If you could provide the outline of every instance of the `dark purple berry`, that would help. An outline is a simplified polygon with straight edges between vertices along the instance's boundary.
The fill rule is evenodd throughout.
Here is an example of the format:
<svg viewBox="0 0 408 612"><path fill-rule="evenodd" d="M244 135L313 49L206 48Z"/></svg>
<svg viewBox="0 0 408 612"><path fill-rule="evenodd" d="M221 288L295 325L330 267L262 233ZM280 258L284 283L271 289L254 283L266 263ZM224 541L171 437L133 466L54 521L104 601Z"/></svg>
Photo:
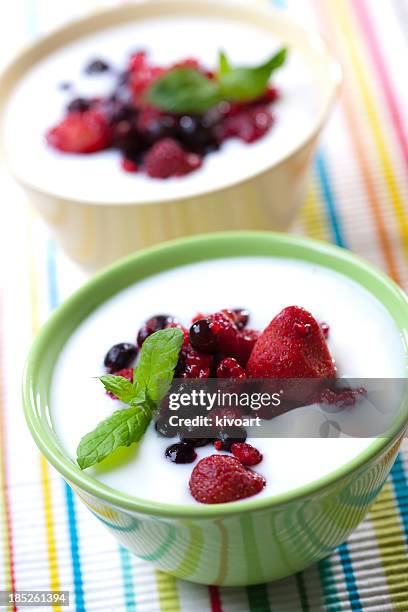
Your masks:
<svg viewBox="0 0 408 612"><path fill-rule="evenodd" d="M60 83L59 82L58 88L63 91L66 91L72 88L72 83L68 81L64 81Z"/></svg>
<svg viewBox="0 0 408 612"><path fill-rule="evenodd" d="M182 144L190 151L195 153L204 154L216 149L218 145L211 129L205 126L201 118L193 115L183 115L178 122L177 137Z"/></svg>
<svg viewBox="0 0 408 612"><path fill-rule="evenodd" d="M156 332L165 328L172 323L177 322L173 316L165 314L161 314L150 318L145 323L140 329L137 336L137 343L140 348L146 339L152 334Z"/></svg>
<svg viewBox="0 0 408 612"><path fill-rule="evenodd" d="M245 429L238 426L223 429L217 433L217 441L221 442L221 447L219 448L217 447L218 450L224 450L230 452L232 444L237 443L241 443L245 442L247 437L247 433Z"/></svg>
<svg viewBox="0 0 408 612"><path fill-rule="evenodd" d="M105 61L101 59L96 59L87 64L85 68L85 72L88 74L97 74L111 70L109 64Z"/></svg>
<svg viewBox="0 0 408 612"><path fill-rule="evenodd" d="M217 337L212 330L212 322L208 319L202 319L195 322L190 328L189 333L189 337L191 345L200 352L211 353L216 352L218 345Z"/></svg>
<svg viewBox="0 0 408 612"><path fill-rule="evenodd" d="M192 445L186 442L181 442L170 445L166 450L165 453L166 458L173 462L178 464L182 464L191 463L195 461L197 455Z"/></svg>
<svg viewBox="0 0 408 612"><path fill-rule="evenodd" d="M70 112L84 112L88 110L92 106L92 102L89 100L84 98L78 97L79 98L75 98L68 104L67 109Z"/></svg>
<svg viewBox="0 0 408 612"><path fill-rule="evenodd" d="M128 367L134 360L137 354L138 350L134 344L128 343L120 343L113 346L106 355L104 360L104 364L107 370L112 373Z"/></svg>

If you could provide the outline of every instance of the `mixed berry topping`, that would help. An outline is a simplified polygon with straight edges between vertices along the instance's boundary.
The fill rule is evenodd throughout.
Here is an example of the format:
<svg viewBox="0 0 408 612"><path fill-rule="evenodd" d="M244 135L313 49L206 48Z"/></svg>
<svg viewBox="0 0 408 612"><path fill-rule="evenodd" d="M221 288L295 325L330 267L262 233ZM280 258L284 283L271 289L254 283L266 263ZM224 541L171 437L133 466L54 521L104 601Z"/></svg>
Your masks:
<svg viewBox="0 0 408 612"><path fill-rule="evenodd" d="M84 73L94 79L107 72L112 80L112 89L106 97L74 97L66 106L66 114L59 123L47 132L46 139L50 146L64 153L88 154L111 148L120 151L122 169L128 173L142 172L155 179L164 179L184 176L202 167L204 157L219 149L226 140L236 138L246 143L253 143L267 134L273 125L272 105L278 98L278 91L268 83L271 72L284 63L286 50L280 50L266 72L254 72L255 78L248 78L248 67L243 89L228 83L220 72L207 70L196 58L188 58L165 67L152 64L144 50L131 54L124 69L118 71L101 58L91 60L84 68ZM200 97L204 91L213 91L214 97L202 101ZM190 97L180 96L180 92L190 92ZM64 90L72 90L71 85Z"/></svg>
<svg viewBox="0 0 408 612"><path fill-rule="evenodd" d="M291 408L316 402L329 406L352 407L366 391L362 388L351 389L338 386L336 367L326 341L330 329L327 323L318 323L308 311L297 306L289 306L281 311L262 332L248 328L249 314L244 308L225 309L209 314L199 313L193 318L189 329L184 327L171 314L158 314L145 321L137 335L137 345L124 342L114 345L105 356L104 364L107 371L133 382L133 366L140 348L150 335L160 330L177 327L183 331L175 374L177 391L189 390L193 380L219 379L217 386L226 384L229 391L237 385L254 384L250 379L279 379L279 386L285 388L285 399ZM246 441L248 434L241 417L252 412L234 405L227 407L215 404L210 413L214 419L224 418L221 424L199 437L187 409L180 408L191 420L180 428L170 424L168 419L171 408L171 392L161 402L155 425L156 432L162 438L177 438L165 451L165 456L171 463L184 464L196 462L201 447L212 444L215 450L224 454L214 454L199 461L192 472L189 484L191 493L198 502L210 504L228 502L258 494L265 485L265 478L248 468L262 463L262 453ZM285 408L281 411L262 407L256 412L259 419L271 419L290 408ZM107 392L113 399L117 399L112 392ZM142 80L136 86L142 88Z"/></svg>

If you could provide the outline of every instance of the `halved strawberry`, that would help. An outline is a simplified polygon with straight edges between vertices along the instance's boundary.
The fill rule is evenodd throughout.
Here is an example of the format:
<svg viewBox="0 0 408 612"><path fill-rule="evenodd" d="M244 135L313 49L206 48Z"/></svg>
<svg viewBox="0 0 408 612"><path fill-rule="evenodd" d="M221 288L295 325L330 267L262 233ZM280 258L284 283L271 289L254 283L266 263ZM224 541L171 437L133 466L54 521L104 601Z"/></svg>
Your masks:
<svg viewBox="0 0 408 612"><path fill-rule="evenodd" d="M61 151L75 153L92 153L106 148L111 144L112 134L107 120L103 114L96 110L90 109L83 112L75 111L69 112L63 120L57 125L49 130L46 136L47 143L51 146Z"/></svg>

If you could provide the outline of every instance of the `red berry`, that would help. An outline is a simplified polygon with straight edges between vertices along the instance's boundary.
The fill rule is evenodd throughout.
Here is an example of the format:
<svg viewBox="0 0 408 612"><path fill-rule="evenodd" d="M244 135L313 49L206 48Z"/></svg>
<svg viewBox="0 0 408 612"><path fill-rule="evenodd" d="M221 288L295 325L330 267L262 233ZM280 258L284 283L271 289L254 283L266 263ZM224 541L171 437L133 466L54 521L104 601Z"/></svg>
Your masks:
<svg viewBox="0 0 408 612"><path fill-rule="evenodd" d="M189 165L188 156L184 150L178 142L171 138L165 138L157 141L145 155L145 165L147 173L154 178L168 178L174 176L180 176L187 173L194 168Z"/></svg>
<svg viewBox="0 0 408 612"><path fill-rule="evenodd" d="M196 351L189 345L180 352L179 361L176 372L178 377L185 378L191 378L204 379L209 378L213 359L211 355L200 353Z"/></svg>
<svg viewBox="0 0 408 612"><path fill-rule="evenodd" d="M242 380L247 378L246 372L233 357L227 357L222 360L218 365L217 370L217 378L229 378Z"/></svg>
<svg viewBox="0 0 408 612"><path fill-rule="evenodd" d="M133 368L124 368L112 374L116 376L121 376L127 379L131 382L133 383ZM113 399L118 399L112 392L108 391L107 390L106 394Z"/></svg>
<svg viewBox="0 0 408 612"><path fill-rule="evenodd" d="M112 138L112 133L107 120L103 114L95 110L90 109L83 112L71 112L56 126L47 132L46 139L49 145L61 151L75 153L90 153L105 149L111 144Z"/></svg>
<svg viewBox="0 0 408 612"><path fill-rule="evenodd" d="M333 389L327 388L318 393L314 400L317 403L321 403L327 405L334 405L341 408L354 406L359 398L366 395L367 393L366 389L362 387L356 388L343 388Z"/></svg>
<svg viewBox="0 0 408 612"><path fill-rule="evenodd" d="M248 466L252 466L257 464L261 462L263 457L259 450L247 443L232 443L231 450L233 454L243 465Z"/></svg>
<svg viewBox="0 0 408 612"><path fill-rule="evenodd" d="M138 165L133 160L125 158L124 157L121 161L121 165L123 170L130 173L134 173L138 171Z"/></svg>
<svg viewBox="0 0 408 612"><path fill-rule="evenodd" d="M215 449L219 451L223 449L223 444L221 440L216 440L213 445Z"/></svg>
<svg viewBox="0 0 408 612"><path fill-rule="evenodd" d="M217 337L217 351L229 356L234 356L237 349L237 342L238 330L233 320L223 312L217 312L209 317L213 334Z"/></svg>
<svg viewBox="0 0 408 612"><path fill-rule="evenodd" d="M239 331L237 337L237 347L235 355L237 360L242 366L246 366L246 365L257 340L260 334L257 330L244 328L244 329Z"/></svg>
<svg viewBox="0 0 408 612"><path fill-rule="evenodd" d="M219 138L221 141L232 137L236 137L247 143L251 143L259 139L267 133L273 124L273 118L270 109L265 105L259 105L241 110L230 110L231 113L219 127Z"/></svg>
<svg viewBox="0 0 408 612"><path fill-rule="evenodd" d="M192 496L200 503L213 504L229 502L246 498L254 495L260 492L264 487L266 483L265 479L259 474L245 467L234 457L226 455L212 455L201 460L194 468L190 478L189 485Z"/></svg>
<svg viewBox="0 0 408 612"><path fill-rule="evenodd" d="M296 384L292 382L285 396L287 400L304 403L310 400L321 387L323 379L333 379L336 375L336 368L328 348L322 331L319 325L312 315L304 309L297 306L291 306L282 310L271 322L257 340L247 364L247 374L254 378L299 379L309 379L305 384L300 381Z"/></svg>

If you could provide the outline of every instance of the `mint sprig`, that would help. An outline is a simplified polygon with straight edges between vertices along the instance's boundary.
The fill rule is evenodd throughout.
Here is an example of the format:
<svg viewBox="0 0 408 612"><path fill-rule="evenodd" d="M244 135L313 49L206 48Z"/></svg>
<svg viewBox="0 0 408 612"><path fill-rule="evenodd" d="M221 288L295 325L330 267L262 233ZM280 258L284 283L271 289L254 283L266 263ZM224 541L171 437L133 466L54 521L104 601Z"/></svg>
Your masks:
<svg viewBox="0 0 408 612"><path fill-rule="evenodd" d="M118 448L122 446L128 446L140 440L147 428L158 404L167 392L171 384L184 336L183 332L178 328L169 328L155 333L148 337L143 344L140 354L139 362L134 371L134 379L133 384L124 377L112 375L101 376L100 379L106 390L111 392L128 406L117 411L99 423L94 430L84 436L79 443L77 450L77 463L81 469L85 469L104 460Z"/></svg>
<svg viewBox="0 0 408 612"><path fill-rule="evenodd" d="M252 67L233 67L223 50L219 55L219 65L217 74L212 79L194 68L182 67L173 69L154 81L148 90L145 97L150 104L168 112L179 113L203 113L222 101L235 101L242 102L255 99L261 96L266 88L272 72L282 66L286 62L287 48L282 48L268 60L260 65Z"/></svg>

